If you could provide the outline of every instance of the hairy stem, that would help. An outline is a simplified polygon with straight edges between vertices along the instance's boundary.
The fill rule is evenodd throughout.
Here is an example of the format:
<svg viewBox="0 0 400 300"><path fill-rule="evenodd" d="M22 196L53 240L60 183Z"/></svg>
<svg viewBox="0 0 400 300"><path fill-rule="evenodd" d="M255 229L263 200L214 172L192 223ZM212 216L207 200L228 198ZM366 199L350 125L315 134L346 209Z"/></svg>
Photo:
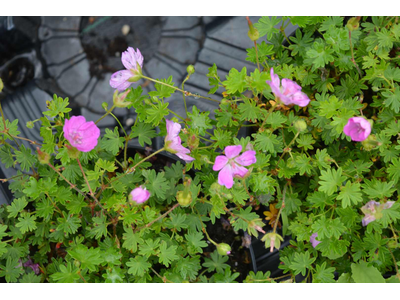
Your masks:
<svg viewBox="0 0 400 300"><path fill-rule="evenodd" d="M146 225L139 228L137 228L133 231L136 232L142 230L142 229L150 227L150 226L159 220L163 218L173 211L176 208L181 204L177 203L175 205L162 215L161 215L156 219L147 224Z"/></svg>

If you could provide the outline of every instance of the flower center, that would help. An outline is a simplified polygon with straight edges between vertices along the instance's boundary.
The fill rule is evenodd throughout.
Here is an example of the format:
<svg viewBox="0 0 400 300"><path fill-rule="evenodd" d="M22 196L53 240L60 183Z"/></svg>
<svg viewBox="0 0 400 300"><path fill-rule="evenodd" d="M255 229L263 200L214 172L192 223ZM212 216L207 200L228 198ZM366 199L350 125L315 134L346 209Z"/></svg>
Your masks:
<svg viewBox="0 0 400 300"><path fill-rule="evenodd" d="M74 131L69 134L70 138L74 141L74 143L79 145L82 144L82 136L80 132Z"/></svg>

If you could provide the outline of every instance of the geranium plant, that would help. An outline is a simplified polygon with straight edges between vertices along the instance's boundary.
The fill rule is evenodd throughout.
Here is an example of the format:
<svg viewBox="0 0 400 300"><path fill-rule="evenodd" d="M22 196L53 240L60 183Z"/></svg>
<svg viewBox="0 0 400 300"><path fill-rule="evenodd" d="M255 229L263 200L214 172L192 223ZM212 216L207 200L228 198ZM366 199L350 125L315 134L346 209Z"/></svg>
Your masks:
<svg viewBox="0 0 400 300"><path fill-rule="evenodd" d="M261 239L265 244L265 251L279 251L283 276L272 279L270 271L244 274L244 282L399 282L400 183L400 124L398 120L400 116L400 26L398 17L263 17L256 23L243 21L255 46L247 50L247 60L255 64L254 71L231 69L225 79L219 76L216 63L209 69L210 95L195 95L183 87L195 71L192 65L181 87L175 87L172 77L161 79L149 78L141 71L146 62L139 49L129 48L122 55L123 70L111 75L110 84L115 90L113 107L105 107L104 116L112 114L114 107L126 107L138 113L135 122L128 133L122 128L107 129L103 136L96 125L104 118L88 123L83 116L71 116L68 100L55 96L40 119L29 122L28 127L40 126L41 142L20 137L18 120L8 120L0 108L0 159L8 167L19 165L21 171L14 177L0 180L9 183L14 196L12 205L0 207L0 275L8 282L235 282L239 275L226 263L236 250L225 240L212 240L206 226L224 219L236 233ZM144 151L128 158L128 142L137 138L141 146L152 145L151 139L157 136L164 137L165 147L149 153ZM214 101L220 103L214 118L193 106L190 112L187 108L186 97L195 97L200 101ZM186 115L181 116L169 109L166 99L174 93L181 93ZM156 167L153 159L167 152L177 157L171 166ZM155 90L144 95L140 84L145 80L155 82ZM286 36L284 29L290 24L299 26L293 36ZM242 127L248 127L249 136L237 138ZM281 248L284 236L291 237L290 246ZM22 144L23 139L36 147L35 153ZM212 95L218 90L225 96L221 101Z"/></svg>

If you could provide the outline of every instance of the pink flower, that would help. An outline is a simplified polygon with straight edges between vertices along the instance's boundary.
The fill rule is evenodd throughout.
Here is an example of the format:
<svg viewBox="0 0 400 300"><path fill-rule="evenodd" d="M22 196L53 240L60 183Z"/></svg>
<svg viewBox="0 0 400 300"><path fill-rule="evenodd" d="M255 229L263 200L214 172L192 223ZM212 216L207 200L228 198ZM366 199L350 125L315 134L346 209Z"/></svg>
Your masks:
<svg viewBox="0 0 400 300"><path fill-rule="evenodd" d="M181 125L172 121L166 119L166 123L167 135L165 138L165 150L172 153L177 155L180 158L187 162L193 161L195 159L187 155L191 151L181 145L181 140L179 136L179 133L181 129Z"/></svg>
<svg viewBox="0 0 400 300"><path fill-rule="evenodd" d="M312 245L314 249L319 243L320 243L322 242L315 239L318 237L318 233L313 233L310 238L310 242Z"/></svg>
<svg viewBox="0 0 400 300"><path fill-rule="evenodd" d="M140 186L131 191L129 199L131 199L129 200L137 203L135 204L141 204L145 202L149 199L150 195L150 193L146 188L142 188L142 186Z"/></svg>
<svg viewBox="0 0 400 300"><path fill-rule="evenodd" d="M34 264L31 258L28 256L29 257L28 261L23 264L24 267L29 267L33 270L36 275L38 275L40 272L39 268L39 264Z"/></svg>
<svg viewBox="0 0 400 300"><path fill-rule="evenodd" d="M355 141L360 142L365 140L370 135L371 131L371 125L369 121L362 117L354 117L349 119L347 124L344 126L343 131L347 136L350 136L353 141Z"/></svg>
<svg viewBox="0 0 400 300"><path fill-rule="evenodd" d="M362 212L366 215L365 216L362 220L362 226L366 226L371 222L377 219L383 218L382 217L382 210L390 208L394 203L394 201L388 201L381 206L380 203L375 201L371 200L362 207L361 208Z"/></svg>
<svg viewBox="0 0 400 300"><path fill-rule="evenodd" d="M294 104L303 107L307 106L309 104L310 100L306 94L300 91L302 88L295 82L289 79L283 78L281 84L278 75L274 74L273 67L270 70L271 77L271 81L266 81L266 83L270 85L272 91L276 97L280 99L285 105L289 105Z"/></svg>
<svg viewBox="0 0 400 300"><path fill-rule="evenodd" d="M93 121L87 122L84 116L73 116L69 119L70 120L66 119L63 129L65 139L69 141L71 145L80 151L84 152L88 152L95 148L98 142L98 139L100 135L100 130Z"/></svg>
<svg viewBox="0 0 400 300"><path fill-rule="evenodd" d="M118 71L111 76L110 83L111 87L117 89L121 92L127 89L132 83L137 81L141 78L143 63L144 58L138 48L136 53L132 47L128 47L127 51L123 52L121 60L126 70Z"/></svg>
<svg viewBox="0 0 400 300"><path fill-rule="evenodd" d="M256 162L255 151L250 150L246 151L241 155L239 155L242 150L241 144L236 146L227 146L224 151L226 155L221 155L216 157L215 162L213 168L214 171L220 171L218 177L218 184L226 186L229 190L233 185L233 176L237 177L242 178L247 174L248 170L242 166L248 166Z"/></svg>

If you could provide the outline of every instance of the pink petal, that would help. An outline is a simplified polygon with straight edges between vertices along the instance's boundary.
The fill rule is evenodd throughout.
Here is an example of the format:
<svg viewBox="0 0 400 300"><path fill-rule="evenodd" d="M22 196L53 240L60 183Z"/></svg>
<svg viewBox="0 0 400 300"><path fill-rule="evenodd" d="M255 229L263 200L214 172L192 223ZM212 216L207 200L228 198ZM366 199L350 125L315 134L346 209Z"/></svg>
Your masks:
<svg viewBox="0 0 400 300"><path fill-rule="evenodd" d="M180 152L176 153L177 156L182 159L186 162L190 162L194 160L195 159L183 153L178 153Z"/></svg>
<svg viewBox="0 0 400 300"><path fill-rule="evenodd" d="M231 167L228 163L219 173L218 178L218 182L220 185L224 185L226 188L230 189L233 185L233 172Z"/></svg>
<svg viewBox="0 0 400 300"><path fill-rule="evenodd" d="M248 172L249 171L245 168L241 166L237 165L236 165L232 168L233 172L233 176L241 178L243 178Z"/></svg>
<svg viewBox="0 0 400 300"><path fill-rule="evenodd" d="M178 136L179 133L181 129L181 125L172 121L168 120L166 120L167 137L166 138L167 140L171 140Z"/></svg>
<svg viewBox="0 0 400 300"><path fill-rule="evenodd" d="M124 51L122 54L121 60L124 66L127 70L137 70L137 64L138 62L140 66L143 67L143 57L140 52L138 48L136 53L132 47L128 47L127 51Z"/></svg>
<svg viewBox="0 0 400 300"><path fill-rule="evenodd" d="M387 201L387 202L383 204L383 209L387 209L392 207L392 205L396 202L394 201Z"/></svg>
<svg viewBox="0 0 400 300"><path fill-rule="evenodd" d="M222 169L228 162L228 158L226 156L222 155L216 157L215 162L213 166L213 170L216 171L218 171Z"/></svg>
<svg viewBox="0 0 400 300"><path fill-rule="evenodd" d="M150 192L145 188L142 188L142 186L140 186L131 191L130 196L130 200L135 202L139 204L142 203L143 203L148 200L150 196Z"/></svg>
<svg viewBox="0 0 400 300"><path fill-rule="evenodd" d="M250 150L249 151L245 151L243 154L236 158L235 157L235 162L243 166L248 166L252 164L256 163L256 151Z"/></svg>
<svg viewBox="0 0 400 300"><path fill-rule="evenodd" d="M362 226L364 226L364 227L368 225L371 222L375 220L375 216L367 214L362 220Z"/></svg>
<svg viewBox="0 0 400 300"><path fill-rule="evenodd" d="M126 70L121 70L123 71L118 71L113 74L112 75L109 83L111 87L117 89L121 92L122 92L128 88L132 83L128 81L133 75L130 71Z"/></svg>
<svg viewBox="0 0 400 300"><path fill-rule="evenodd" d="M241 145L237 145L235 146L227 146L224 151L227 158L233 158L239 155L242 149L242 147Z"/></svg>
<svg viewBox="0 0 400 300"><path fill-rule="evenodd" d="M298 92L301 91L301 87L295 82L289 79L284 78L282 81L281 86L282 84L282 93L287 96L293 95Z"/></svg>
<svg viewBox="0 0 400 300"><path fill-rule="evenodd" d="M291 98L291 100L292 104L299 105L297 106L303 107L307 106L309 104L310 100L306 94L302 92L296 92Z"/></svg>
<svg viewBox="0 0 400 300"><path fill-rule="evenodd" d="M344 126L343 131L347 136L350 136L353 141L357 141L360 142L364 140L368 137L371 132L371 125L367 120L362 117L354 117L349 119L347 124Z"/></svg>
<svg viewBox="0 0 400 300"><path fill-rule="evenodd" d="M310 238L310 242L312 245L314 249L320 242L321 244L321 241L317 241L316 238L317 236L318 238L318 233L313 233Z"/></svg>
<svg viewBox="0 0 400 300"><path fill-rule="evenodd" d="M273 85L279 89L280 85L280 80L278 75L276 74L274 74L274 72L273 68L271 68L270 73L271 77L271 81L272 85Z"/></svg>

